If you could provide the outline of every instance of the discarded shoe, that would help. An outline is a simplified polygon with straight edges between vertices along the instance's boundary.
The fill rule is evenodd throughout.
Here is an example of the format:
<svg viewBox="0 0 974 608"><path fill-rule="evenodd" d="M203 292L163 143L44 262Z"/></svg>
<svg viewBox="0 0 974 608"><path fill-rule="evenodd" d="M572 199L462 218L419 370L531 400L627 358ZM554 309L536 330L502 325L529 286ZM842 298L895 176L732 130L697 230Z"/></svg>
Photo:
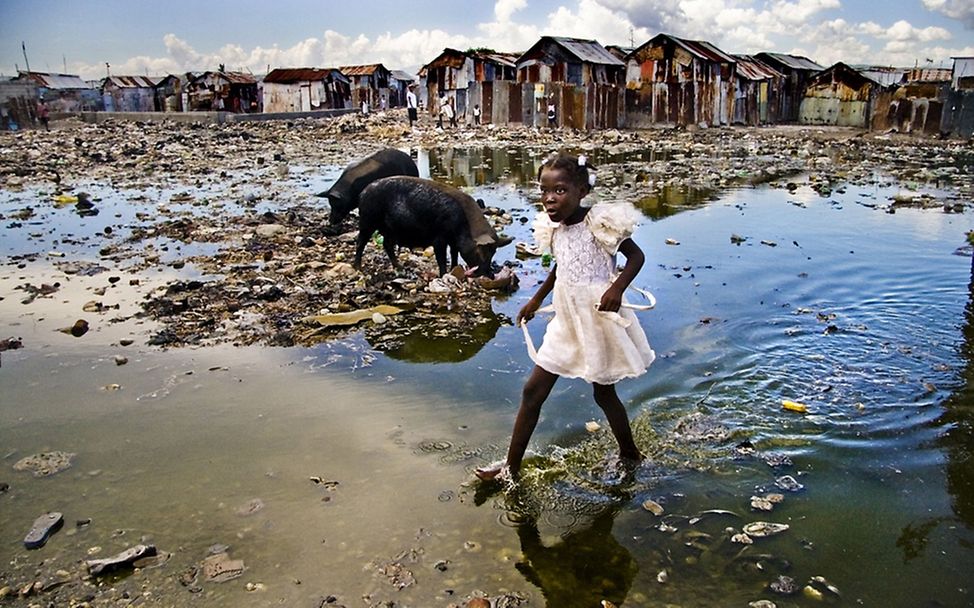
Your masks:
<svg viewBox="0 0 974 608"><path fill-rule="evenodd" d="M24 539L24 544L27 549L37 549L43 546L51 535L59 529L63 524L63 515L59 512L49 512L37 518L32 527Z"/></svg>

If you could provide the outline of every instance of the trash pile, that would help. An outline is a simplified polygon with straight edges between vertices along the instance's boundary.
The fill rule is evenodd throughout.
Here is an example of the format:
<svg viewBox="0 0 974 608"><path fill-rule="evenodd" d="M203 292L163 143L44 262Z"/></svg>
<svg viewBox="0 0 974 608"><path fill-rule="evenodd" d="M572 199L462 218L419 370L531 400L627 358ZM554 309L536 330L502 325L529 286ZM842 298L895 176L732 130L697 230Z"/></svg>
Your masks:
<svg viewBox="0 0 974 608"><path fill-rule="evenodd" d="M108 270L144 297L141 314L162 324L146 340L161 347L220 343L282 345L311 344L366 327L371 341L394 349L418 325L438 334L462 336L486 321L510 323L491 311L493 297L517 290L519 264L515 251L530 253L531 183L516 184L527 203L516 209L487 209L487 217L496 230L520 230L515 247L497 252L494 280L472 279L459 270L439 277L430 251L400 250L401 271L394 271L379 245L367 245L361 271L352 267L357 227L353 216L338 234L329 232L326 200L314 196L328 180L321 178L385 146L407 150L519 149L538 159L559 148L586 152L598 164L597 200L646 201L672 188L714 192L726 187L767 183L790 191L807 182L823 197L846 184L898 180L905 192L885 205L890 213L903 206L942 206L948 212L962 211L974 198L971 143L849 130L796 127L579 131L508 125L487 125L440 129L425 115L412 131L402 110L350 115L329 119L303 119L217 125L109 121L96 125L60 120L51 131L23 131L0 134L0 202L4 201L3 230L8 234L33 234L47 210L77 213L76 223L105 220L98 234L84 238L52 234L53 243L84 242L90 250L80 258L57 261L64 274L92 274ZM17 252L10 260L20 270L39 260L66 255L61 250L42 253ZM183 272L162 286L151 285L149 269ZM25 300L46 296L57 284L24 285ZM954 194L941 201L918 191L927 184ZM85 312L108 314L111 306L97 300L85 304Z"/></svg>

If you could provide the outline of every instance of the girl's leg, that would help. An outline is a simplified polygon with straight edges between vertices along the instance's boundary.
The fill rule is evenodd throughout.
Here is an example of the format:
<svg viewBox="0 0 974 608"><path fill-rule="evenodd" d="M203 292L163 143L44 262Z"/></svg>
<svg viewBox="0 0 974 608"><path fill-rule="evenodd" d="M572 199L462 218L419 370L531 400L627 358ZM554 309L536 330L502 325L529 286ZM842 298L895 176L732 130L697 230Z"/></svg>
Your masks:
<svg viewBox="0 0 974 608"><path fill-rule="evenodd" d="M596 402L605 414L613 434L619 444L620 454L622 458L633 460L641 460L643 457L634 441L627 413L616 393L614 386L594 383L594 397Z"/></svg>
<svg viewBox="0 0 974 608"><path fill-rule="evenodd" d="M541 408L559 376L549 372L536 365L523 388L521 402L514 426L507 456L506 463L494 463L485 467L476 469L475 474L481 479L487 480L494 479L506 466L513 478L517 478L523 457L539 418Z"/></svg>

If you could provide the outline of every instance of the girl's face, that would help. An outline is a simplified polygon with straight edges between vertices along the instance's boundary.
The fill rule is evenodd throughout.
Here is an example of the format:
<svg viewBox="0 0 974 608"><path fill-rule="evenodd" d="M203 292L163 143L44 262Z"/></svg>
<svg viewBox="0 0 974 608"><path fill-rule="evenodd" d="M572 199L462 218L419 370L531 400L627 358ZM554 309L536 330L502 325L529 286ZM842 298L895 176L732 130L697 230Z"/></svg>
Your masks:
<svg viewBox="0 0 974 608"><path fill-rule="evenodd" d="M578 215L582 198L588 193L588 189L571 180L567 171L555 168L546 168L541 171L539 186L541 194L541 201L548 216L553 222L562 222L581 219Z"/></svg>

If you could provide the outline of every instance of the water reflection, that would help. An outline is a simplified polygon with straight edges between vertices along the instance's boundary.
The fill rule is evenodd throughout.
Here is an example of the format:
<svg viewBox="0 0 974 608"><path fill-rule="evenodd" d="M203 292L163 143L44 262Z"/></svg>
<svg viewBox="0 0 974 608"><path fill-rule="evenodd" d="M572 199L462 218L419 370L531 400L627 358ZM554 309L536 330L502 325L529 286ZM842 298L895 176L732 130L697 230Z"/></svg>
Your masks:
<svg viewBox="0 0 974 608"><path fill-rule="evenodd" d="M444 327L442 320L435 319L421 323L405 325L397 331L388 331L383 328L366 332L366 338L370 345L392 359L414 363L455 363L470 359L494 338L503 321L501 316L491 313L482 316L479 322L470 327Z"/></svg>
<svg viewBox="0 0 974 608"><path fill-rule="evenodd" d="M972 452L974 448L974 265L972 265L972 279L969 285L970 296L966 306L964 323L961 329L963 339L959 347L965 366L961 374L962 383L944 403L944 414L936 425L947 430L940 437L939 443L945 451L946 463L947 489L952 498L952 508L955 514L959 518L970 528L974 529L974 460Z"/></svg>
<svg viewBox="0 0 974 608"><path fill-rule="evenodd" d="M621 605L626 599L639 568L631 553L616 540L612 533L613 524L619 508L614 506L601 511L586 527L575 528L552 543L545 543L535 520L524 522L516 527L523 557L514 567L529 581L540 589L549 606L570 607L577 606L582 607L599 606L602 599Z"/></svg>

